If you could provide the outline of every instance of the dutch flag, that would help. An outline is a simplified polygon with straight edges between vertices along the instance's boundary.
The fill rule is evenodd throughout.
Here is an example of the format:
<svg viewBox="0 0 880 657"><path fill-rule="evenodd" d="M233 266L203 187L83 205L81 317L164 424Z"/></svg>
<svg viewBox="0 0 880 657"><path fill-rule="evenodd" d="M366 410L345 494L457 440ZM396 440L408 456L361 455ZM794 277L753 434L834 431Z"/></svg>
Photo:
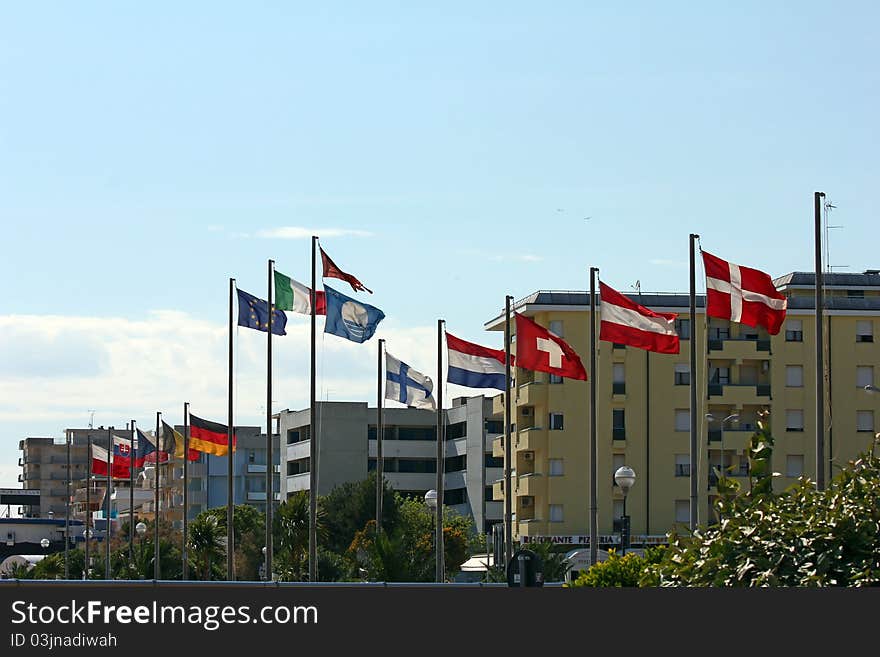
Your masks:
<svg viewBox="0 0 880 657"><path fill-rule="evenodd" d="M447 382L473 388L493 388L505 391L505 350L496 350L465 341L447 333L448 365Z"/></svg>

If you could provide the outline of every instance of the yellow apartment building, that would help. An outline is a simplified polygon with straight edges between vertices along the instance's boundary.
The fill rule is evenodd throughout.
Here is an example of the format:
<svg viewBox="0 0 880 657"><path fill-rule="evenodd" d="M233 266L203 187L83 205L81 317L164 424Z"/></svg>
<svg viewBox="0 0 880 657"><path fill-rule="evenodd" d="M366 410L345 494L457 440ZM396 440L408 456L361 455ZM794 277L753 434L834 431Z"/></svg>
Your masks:
<svg viewBox="0 0 880 657"><path fill-rule="evenodd" d="M625 501L612 475L624 463L634 469L637 479L626 500L632 547L665 541L665 534L678 522L687 528L690 516L690 339L697 339L698 431L698 524L714 523L715 469L721 464L748 488L747 448L760 411L767 410L774 438L773 469L780 474L774 485L780 491L803 475L816 479L815 298L814 273L794 272L773 281L788 300L786 323L777 336L760 329L704 316L704 296L698 295L696 321L690 317L687 293L627 295L653 310L679 313L680 354L658 354L597 340L597 371L589 372L589 294L584 292L538 291L515 303L514 308L565 339L577 352L588 369L589 383L515 368L512 395L513 540L523 542L550 540L558 544L588 545L590 508L589 451L590 384L597 386L598 486L598 529L600 548L616 544ZM875 370L880 363L880 347L874 339L880 319L880 270L870 270L860 274L825 274L825 481L871 444L880 403L880 394L874 394ZM487 330L504 331L504 314L485 323ZM493 499L504 500L504 481L494 483ZM493 442L493 455L504 457L504 437ZM503 396L497 396L492 410L503 418Z"/></svg>

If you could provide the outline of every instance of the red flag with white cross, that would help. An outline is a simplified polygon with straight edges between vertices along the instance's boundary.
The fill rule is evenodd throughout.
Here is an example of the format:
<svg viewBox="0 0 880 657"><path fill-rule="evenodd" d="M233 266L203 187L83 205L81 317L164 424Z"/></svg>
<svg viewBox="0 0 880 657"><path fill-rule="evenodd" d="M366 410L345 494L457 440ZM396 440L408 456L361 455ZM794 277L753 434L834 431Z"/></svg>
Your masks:
<svg viewBox="0 0 880 657"><path fill-rule="evenodd" d="M587 380L587 373L577 353L562 339L530 319L518 313L514 313L516 324L516 365L521 368L549 373L568 378Z"/></svg>

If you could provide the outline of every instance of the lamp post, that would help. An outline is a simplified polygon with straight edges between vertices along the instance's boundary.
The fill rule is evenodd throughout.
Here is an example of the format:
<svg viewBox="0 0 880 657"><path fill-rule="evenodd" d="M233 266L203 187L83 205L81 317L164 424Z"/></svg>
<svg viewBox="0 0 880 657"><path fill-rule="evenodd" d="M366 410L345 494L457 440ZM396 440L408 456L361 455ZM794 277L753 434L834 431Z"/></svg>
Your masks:
<svg viewBox="0 0 880 657"><path fill-rule="evenodd" d="M83 530L82 534L85 544L85 553L83 575L83 580L88 580L91 569L90 567L91 563L91 558L89 553L90 541L92 534L91 530L88 526Z"/></svg>
<svg viewBox="0 0 880 657"><path fill-rule="evenodd" d="M631 488L635 484L636 476L634 470L628 466L624 465L615 471L614 478L615 482L620 488L624 495L623 502L623 510L621 532L621 554L625 556L625 552L629 539L629 519L626 513L626 501L628 493Z"/></svg>
<svg viewBox="0 0 880 657"><path fill-rule="evenodd" d="M435 512L437 508L437 492L434 488L426 492L424 498L425 503L428 508ZM438 530L438 526L435 526L434 539L434 548L436 553L440 544L437 534ZM442 575L438 566L435 579L439 582L443 579ZM440 556L435 553L436 560L439 565L440 562Z"/></svg>
<svg viewBox="0 0 880 657"><path fill-rule="evenodd" d="M261 581L267 581L266 562L267 549L264 545L261 551L263 556L263 562L260 569L261 571Z"/></svg>
<svg viewBox="0 0 880 657"><path fill-rule="evenodd" d="M717 420L711 413L707 413L705 417L710 423L719 421L721 425L720 442L720 461L719 476L724 476L725 467L724 466L724 455L723 436L725 428L728 422L735 423L739 421L739 415L735 413L729 415L721 420Z"/></svg>
<svg viewBox="0 0 880 657"><path fill-rule="evenodd" d="M45 538L41 539L40 544L43 549L43 550L47 550L49 548L50 544L50 540L48 538Z"/></svg>
<svg viewBox="0 0 880 657"><path fill-rule="evenodd" d="M139 538L139 560L143 566L143 538L147 530L147 526L144 522L140 521L135 525L135 530ZM143 579L145 578L145 572L139 572L140 578Z"/></svg>

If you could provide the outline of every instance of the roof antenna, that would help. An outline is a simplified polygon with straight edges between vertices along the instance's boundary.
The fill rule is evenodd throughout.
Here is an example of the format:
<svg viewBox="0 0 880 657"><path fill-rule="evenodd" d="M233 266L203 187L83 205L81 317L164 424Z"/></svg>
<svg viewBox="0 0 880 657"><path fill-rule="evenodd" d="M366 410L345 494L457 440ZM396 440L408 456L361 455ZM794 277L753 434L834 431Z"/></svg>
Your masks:
<svg viewBox="0 0 880 657"><path fill-rule="evenodd" d="M87 410L90 414L90 418L88 427L91 429L93 428L93 423L94 415L96 411L91 409Z"/></svg>

